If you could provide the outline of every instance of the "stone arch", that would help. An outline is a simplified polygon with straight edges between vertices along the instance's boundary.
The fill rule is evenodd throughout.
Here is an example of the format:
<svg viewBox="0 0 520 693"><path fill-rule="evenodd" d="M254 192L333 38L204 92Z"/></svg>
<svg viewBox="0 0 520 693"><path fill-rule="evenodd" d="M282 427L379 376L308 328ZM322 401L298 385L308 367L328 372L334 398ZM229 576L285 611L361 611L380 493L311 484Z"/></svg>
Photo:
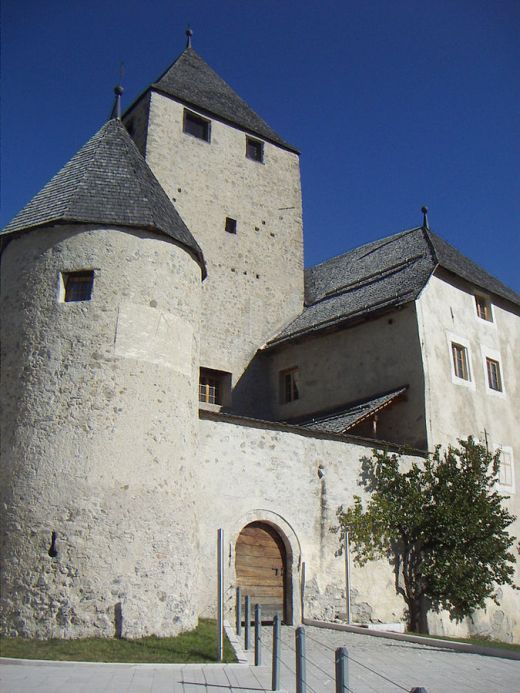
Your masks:
<svg viewBox="0 0 520 693"><path fill-rule="evenodd" d="M285 555L286 580L284 588L285 616L285 622L289 624L299 623L301 618L301 591L300 586L301 564L301 549L299 540L293 528L283 517L276 513L265 509L256 509L249 512L240 517L234 525L234 531L230 537L230 543L232 548L230 566L232 575L236 577L235 549L239 536L244 528L252 524L265 525L272 528L283 544Z"/></svg>

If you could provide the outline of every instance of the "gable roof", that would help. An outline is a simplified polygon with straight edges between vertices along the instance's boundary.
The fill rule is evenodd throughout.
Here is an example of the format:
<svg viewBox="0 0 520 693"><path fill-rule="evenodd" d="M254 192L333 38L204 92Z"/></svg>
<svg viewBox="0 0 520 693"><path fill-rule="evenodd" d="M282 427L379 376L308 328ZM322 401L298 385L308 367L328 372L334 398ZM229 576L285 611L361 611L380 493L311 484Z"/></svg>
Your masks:
<svg viewBox="0 0 520 693"><path fill-rule="evenodd" d="M200 264L204 277L206 273L202 251L120 121L113 118L103 126L11 221L0 233L4 235L22 232L57 223L91 223L133 227L157 232L170 237L190 251Z"/></svg>
<svg viewBox="0 0 520 693"><path fill-rule="evenodd" d="M258 115L253 110L192 48L188 47L152 86L152 89L159 91L175 98L185 103L217 116L241 128L277 144L291 151L298 153L297 149L285 141Z"/></svg>
<svg viewBox="0 0 520 693"><path fill-rule="evenodd" d="M406 385L386 393L374 396L345 405L341 408L317 415L311 419L304 420L296 425L309 429L341 434L346 432L356 425L361 423L366 419L382 410L395 401L406 392L409 386Z"/></svg>
<svg viewBox="0 0 520 693"><path fill-rule="evenodd" d="M266 348L333 327L350 323L391 308L396 308L417 298L435 269L441 267L487 291L520 306L520 296L431 231L422 227L418 227L366 244L344 254L305 270L305 307L302 313L267 344Z"/></svg>

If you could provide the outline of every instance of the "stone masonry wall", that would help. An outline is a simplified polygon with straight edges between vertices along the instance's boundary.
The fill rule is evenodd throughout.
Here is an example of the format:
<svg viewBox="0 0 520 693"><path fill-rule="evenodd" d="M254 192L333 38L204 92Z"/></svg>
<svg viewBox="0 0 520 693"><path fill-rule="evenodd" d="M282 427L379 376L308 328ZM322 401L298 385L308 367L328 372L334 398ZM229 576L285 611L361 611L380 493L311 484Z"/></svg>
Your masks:
<svg viewBox="0 0 520 693"><path fill-rule="evenodd" d="M201 270L188 253L165 237L128 230L61 226L28 233L11 241L2 256L2 550L1 630L3 634L44 637L172 635L195 624L197 612L193 587L199 569L196 523L197 471L193 464L196 441L196 386L198 375L199 319ZM63 303L62 272L93 269L95 274L92 300ZM56 557L49 556L52 531L57 532Z"/></svg>
<svg viewBox="0 0 520 693"><path fill-rule="evenodd" d="M146 151L147 161L203 250L208 269L208 276L203 285L203 309L201 325L201 366L232 372L234 384L258 348L301 311L303 304L303 243L299 156L268 142L264 142L264 160L262 164L246 157L246 133L215 119L211 120L211 139L210 143L183 132L183 104L152 91ZM237 220L237 234L225 232L226 216Z"/></svg>
<svg viewBox="0 0 520 693"><path fill-rule="evenodd" d="M233 610L235 580L234 549L239 533L246 524L256 520L271 523L283 538L291 558L290 565L294 623L300 622L302 586L305 617L332 620L345 615L345 579L344 556L337 556L338 536L330 531L336 524L336 511L340 505L352 504L354 494L365 496L359 482L361 457L371 454L373 443L300 433L286 427L234 418L220 419L215 415L201 411L199 438L201 447L200 455L201 493L205 499L205 511L200 518L201 559L205 565L214 566L216 561L216 529L224 528L226 553L225 569L227 608ZM353 620L358 623L375 622L398 622L404 620L404 602L396 593L392 569L386 561L370 562L361 568L351 561L351 592ZM520 613L518 593L506 587L500 591L501 603L497 605L489 601L486 609L476 612L474 618L458 624L450 620L447 613L429 614L430 632L442 635L487 635L507 641L520 641ZM200 613L214 614L215 573L210 568L201 587ZM409 461L422 458L405 457Z"/></svg>

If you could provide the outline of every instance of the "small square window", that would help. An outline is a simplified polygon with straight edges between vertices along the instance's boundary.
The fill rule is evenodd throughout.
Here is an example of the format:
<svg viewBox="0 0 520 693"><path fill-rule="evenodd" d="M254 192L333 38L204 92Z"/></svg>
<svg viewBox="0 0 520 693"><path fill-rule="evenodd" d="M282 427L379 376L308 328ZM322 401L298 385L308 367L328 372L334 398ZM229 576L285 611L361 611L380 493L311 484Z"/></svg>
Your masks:
<svg viewBox="0 0 520 693"><path fill-rule="evenodd" d="M263 142L253 139L249 137L246 137L246 157L255 161L259 162L263 162Z"/></svg>
<svg viewBox="0 0 520 693"><path fill-rule="evenodd" d="M218 405L229 405L231 398L231 373L201 367L199 379L199 402Z"/></svg>
<svg viewBox="0 0 520 693"><path fill-rule="evenodd" d="M493 319L490 300L486 297L481 295L475 295L475 304L477 315L479 318L488 322L493 322Z"/></svg>
<svg viewBox="0 0 520 693"><path fill-rule="evenodd" d="M225 226L225 231L232 234L236 234L237 232L237 222L236 220L232 218L226 217Z"/></svg>
<svg viewBox="0 0 520 693"><path fill-rule="evenodd" d="M195 114L185 109L184 111L183 130L184 132L204 141L209 142L210 140L210 121Z"/></svg>
<svg viewBox="0 0 520 693"><path fill-rule="evenodd" d="M470 381L470 375L467 348L461 344L451 343L454 372L455 376L466 381Z"/></svg>
<svg viewBox="0 0 520 693"><path fill-rule="evenodd" d="M87 301L91 300L94 277L94 272L91 270L66 273L62 273L62 277L64 292L64 302L70 302Z"/></svg>
<svg viewBox="0 0 520 693"><path fill-rule="evenodd" d="M497 361L486 356L486 366L488 382L488 385L490 389L500 392L503 390L501 373L500 368L500 363Z"/></svg>
<svg viewBox="0 0 520 693"><path fill-rule="evenodd" d="M299 399L299 388L298 386L299 376L297 367L281 371L279 375L280 401L282 403L288 403Z"/></svg>

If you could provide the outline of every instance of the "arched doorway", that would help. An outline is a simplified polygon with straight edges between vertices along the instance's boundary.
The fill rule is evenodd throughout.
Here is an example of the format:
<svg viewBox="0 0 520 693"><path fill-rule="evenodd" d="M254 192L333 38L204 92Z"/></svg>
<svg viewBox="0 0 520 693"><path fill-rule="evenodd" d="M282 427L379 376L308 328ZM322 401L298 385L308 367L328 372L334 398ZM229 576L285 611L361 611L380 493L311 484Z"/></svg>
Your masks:
<svg viewBox="0 0 520 693"><path fill-rule="evenodd" d="M271 525L264 522L252 522L242 529L237 540L235 550L235 565L237 586L241 588L243 596L250 595L252 605L259 603L262 607L262 621L271 621L277 612L281 615L283 622L288 623L291 618L290 609L291 605L290 582L286 549L283 541L278 533Z"/></svg>

